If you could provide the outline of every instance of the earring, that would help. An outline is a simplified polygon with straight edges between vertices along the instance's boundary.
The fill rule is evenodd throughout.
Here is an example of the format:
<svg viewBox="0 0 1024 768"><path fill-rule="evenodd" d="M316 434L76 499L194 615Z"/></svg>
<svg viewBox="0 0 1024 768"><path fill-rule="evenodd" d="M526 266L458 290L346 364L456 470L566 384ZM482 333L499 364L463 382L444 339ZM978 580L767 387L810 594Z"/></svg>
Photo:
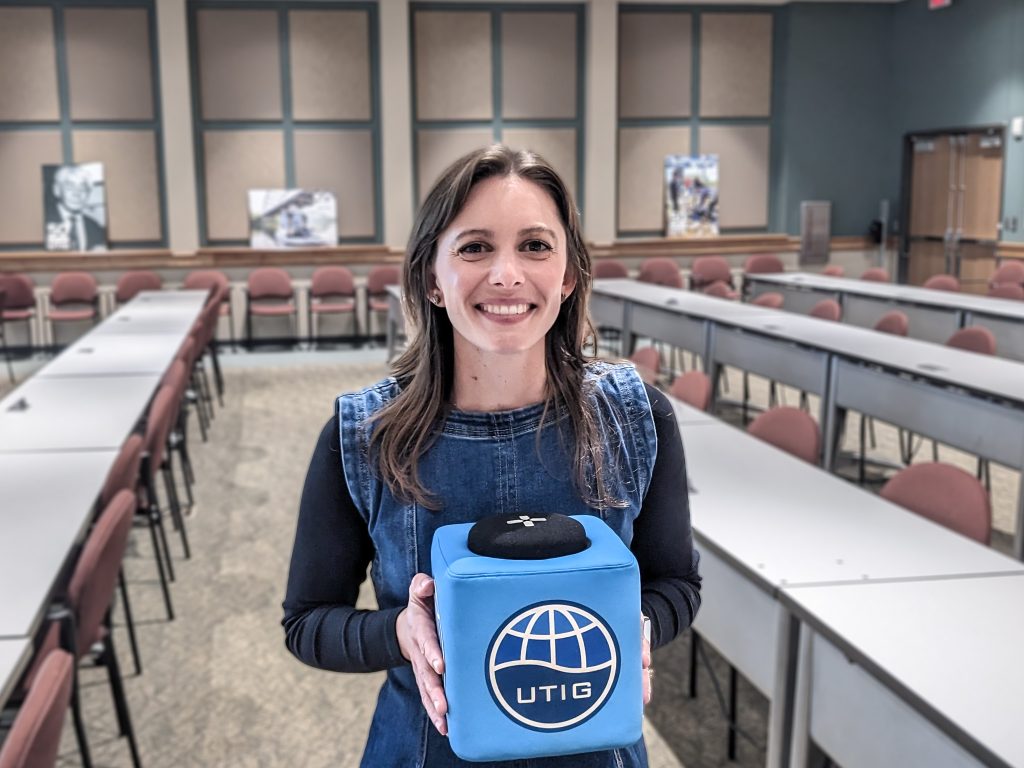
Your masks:
<svg viewBox="0 0 1024 768"><path fill-rule="evenodd" d="M439 292L433 292L428 297L429 301L436 306L440 305L441 298Z"/></svg>

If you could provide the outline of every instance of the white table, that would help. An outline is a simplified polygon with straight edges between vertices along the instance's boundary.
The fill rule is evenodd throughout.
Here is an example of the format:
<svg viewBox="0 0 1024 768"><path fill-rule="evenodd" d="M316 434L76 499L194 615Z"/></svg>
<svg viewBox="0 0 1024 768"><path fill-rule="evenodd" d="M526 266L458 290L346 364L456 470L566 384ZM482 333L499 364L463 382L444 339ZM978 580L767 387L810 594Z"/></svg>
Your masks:
<svg viewBox="0 0 1024 768"><path fill-rule="evenodd" d="M180 334L122 334L104 333L84 336L71 345L52 361L37 372L34 376L45 378L76 376L99 376L147 374L163 375L172 363L181 347L183 338Z"/></svg>
<svg viewBox="0 0 1024 768"><path fill-rule="evenodd" d="M785 589L782 602L802 620L791 768L805 768L808 736L845 768L905 768L909 766L1023 766L1024 760L1024 669L1019 660L1024 641L1024 575L985 578L951 579Z"/></svg>
<svg viewBox="0 0 1024 768"><path fill-rule="evenodd" d="M0 709L4 706L13 691L14 686L27 666L31 657L32 645L31 641L25 637L15 639L0 639Z"/></svg>
<svg viewBox="0 0 1024 768"><path fill-rule="evenodd" d="M1024 572L1023 564L949 531L724 424L680 424L690 487L690 506L696 543L701 552L702 606L694 626L772 702L769 724L769 766L784 765L786 724L784 703L792 696L795 672L791 662L796 650L798 623L777 598L780 589L797 585L867 583L895 579L939 578Z"/></svg>
<svg viewBox="0 0 1024 768"><path fill-rule="evenodd" d="M0 487L4 488L0 509L0 637L31 637L37 627L48 604L50 595L68 557L82 540L93 517L94 506L110 468L117 456L117 450L0 454Z"/></svg>
<svg viewBox="0 0 1024 768"><path fill-rule="evenodd" d="M39 451L119 449L144 413L162 377L155 375L135 375L131 376L31 378L0 402L0 453Z"/></svg>

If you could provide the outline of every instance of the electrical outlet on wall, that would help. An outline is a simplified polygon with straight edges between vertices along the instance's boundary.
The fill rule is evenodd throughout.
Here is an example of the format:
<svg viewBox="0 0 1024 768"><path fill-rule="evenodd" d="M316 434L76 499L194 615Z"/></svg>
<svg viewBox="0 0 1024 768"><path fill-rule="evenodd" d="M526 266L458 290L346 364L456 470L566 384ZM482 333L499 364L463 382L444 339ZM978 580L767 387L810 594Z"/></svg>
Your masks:
<svg viewBox="0 0 1024 768"><path fill-rule="evenodd" d="M1011 134L1015 140L1020 141L1024 136L1024 116L1017 116L1012 118L1010 126L1011 130Z"/></svg>

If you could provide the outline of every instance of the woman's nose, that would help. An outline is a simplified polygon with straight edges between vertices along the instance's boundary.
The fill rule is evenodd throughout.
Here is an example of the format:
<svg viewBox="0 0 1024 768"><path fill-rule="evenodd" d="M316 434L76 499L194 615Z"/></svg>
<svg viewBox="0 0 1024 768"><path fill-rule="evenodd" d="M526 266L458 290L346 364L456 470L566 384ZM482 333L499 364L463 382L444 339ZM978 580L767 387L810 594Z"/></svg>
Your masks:
<svg viewBox="0 0 1024 768"><path fill-rule="evenodd" d="M496 252L492 261L490 279L491 284L508 288L522 284L524 279L521 262L513 249L500 248Z"/></svg>

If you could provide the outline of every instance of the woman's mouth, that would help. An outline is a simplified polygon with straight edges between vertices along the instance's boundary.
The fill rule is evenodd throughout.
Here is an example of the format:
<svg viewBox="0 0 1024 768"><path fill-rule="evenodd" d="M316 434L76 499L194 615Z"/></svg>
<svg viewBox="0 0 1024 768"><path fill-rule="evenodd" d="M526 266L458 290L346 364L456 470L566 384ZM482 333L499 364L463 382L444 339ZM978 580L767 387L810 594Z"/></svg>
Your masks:
<svg viewBox="0 0 1024 768"><path fill-rule="evenodd" d="M519 304L480 304L476 305L479 310L487 314L508 317L526 314L534 305L527 303Z"/></svg>

